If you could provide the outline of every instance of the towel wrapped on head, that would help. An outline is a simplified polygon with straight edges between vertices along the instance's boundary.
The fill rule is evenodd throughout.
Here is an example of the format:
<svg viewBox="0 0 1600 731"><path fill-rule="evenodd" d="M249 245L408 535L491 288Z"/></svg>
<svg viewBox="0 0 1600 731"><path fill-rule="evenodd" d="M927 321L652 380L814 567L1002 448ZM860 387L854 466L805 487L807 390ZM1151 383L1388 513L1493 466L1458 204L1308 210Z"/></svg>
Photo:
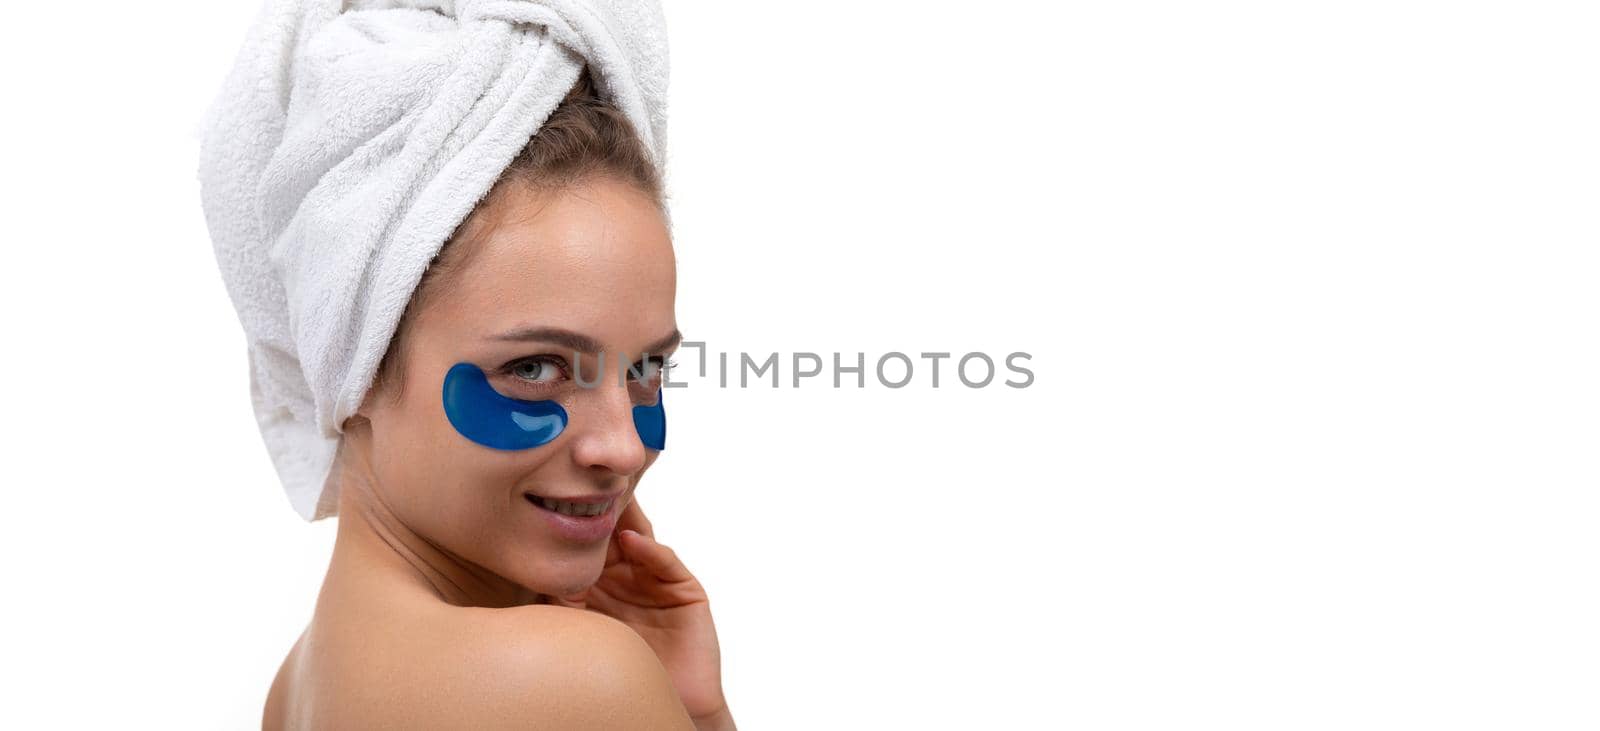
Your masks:
<svg viewBox="0 0 1600 731"><path fill-rule="evenodd" d="M329 479L343 422L359 408L397 325L429 262L572 88L587 65L602 94L622 110L659 167L664 170L668 65L665 22L658 2L615 0L267 0L205 120L198 167L203 207L220 270L246 334L252 401L265 444L294 509L308 521L337 513L337 484Z"/></svg>

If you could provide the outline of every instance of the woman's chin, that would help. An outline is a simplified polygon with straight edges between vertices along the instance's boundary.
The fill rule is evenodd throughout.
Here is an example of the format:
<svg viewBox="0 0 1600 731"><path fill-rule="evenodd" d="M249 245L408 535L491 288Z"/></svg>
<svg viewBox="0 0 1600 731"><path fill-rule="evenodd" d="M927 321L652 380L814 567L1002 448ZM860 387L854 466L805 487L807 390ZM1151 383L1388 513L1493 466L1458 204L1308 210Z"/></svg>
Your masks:
<svg viewBox="0 0 1600 731"><path fill-rule="evenodd" d="M551 596L568 596L582 592L597 582L604 568L605 554L603 550L591 557L576 555L559 559L547 559L531 564L525 564L509 577L516 583L531 591Z"/></svg>

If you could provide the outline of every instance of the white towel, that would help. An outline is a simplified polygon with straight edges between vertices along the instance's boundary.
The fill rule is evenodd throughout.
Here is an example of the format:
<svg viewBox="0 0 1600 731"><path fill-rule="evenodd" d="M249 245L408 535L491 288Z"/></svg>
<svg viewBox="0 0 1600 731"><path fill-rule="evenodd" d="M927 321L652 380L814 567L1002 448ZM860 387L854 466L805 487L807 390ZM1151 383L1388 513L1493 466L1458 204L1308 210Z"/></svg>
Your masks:
<svg viewBox="0 0 1600 731"><path fill-rule="evenodd" d="M337 514L337 483L328 479L343 421L361 404L399 319L427 264L589 66L598 86L629 118L660 168L665 169L667 50L665 21L658 2L619 0L267 0L203 124L199 170L203 208L221 273L247 336L252 403L265 444L294 509L309 522Z"/></svg>

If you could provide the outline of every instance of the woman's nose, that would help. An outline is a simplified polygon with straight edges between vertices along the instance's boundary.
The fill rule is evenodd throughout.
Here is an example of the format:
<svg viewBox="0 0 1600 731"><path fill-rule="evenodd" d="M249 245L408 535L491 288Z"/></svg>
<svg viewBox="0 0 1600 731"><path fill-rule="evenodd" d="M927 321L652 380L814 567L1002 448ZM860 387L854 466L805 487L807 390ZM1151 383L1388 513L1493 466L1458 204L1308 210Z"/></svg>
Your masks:
<svg viewBox="0 0 1600 731"><path fill-rule="evenodd" d="M599 468L622 475L635 474L642 469L647 458L647 452L638 434L633 417L633 400L628 387L612 383L607 383L583 390L568 426L574 432L572 445L574 458L580 466Z"/></svg>

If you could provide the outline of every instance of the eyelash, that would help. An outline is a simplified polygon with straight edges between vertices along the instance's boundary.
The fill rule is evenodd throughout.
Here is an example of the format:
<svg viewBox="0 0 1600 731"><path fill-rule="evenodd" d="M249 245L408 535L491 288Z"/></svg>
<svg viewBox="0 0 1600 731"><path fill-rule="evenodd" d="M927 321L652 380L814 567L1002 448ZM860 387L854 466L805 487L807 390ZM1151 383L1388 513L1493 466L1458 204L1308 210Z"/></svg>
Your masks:
<svg viewBox="0 0 1600 731"><path fill-rule="evenodd" d="M522 378L516 374L517 369L524 364L537 363L547 363L559 369L563 378L570 378L570 370L564 358L550 355L541 355L518 358L507 363L498 370L520 384L535 389L548 389L554 384L531 381ZM648 360L657 364L658 372L664 373L677 366L677 362L662 356L651 356ZM630 366L630 380L633 372L642 370L642 364L646 361L639 361Z"/></svg>

